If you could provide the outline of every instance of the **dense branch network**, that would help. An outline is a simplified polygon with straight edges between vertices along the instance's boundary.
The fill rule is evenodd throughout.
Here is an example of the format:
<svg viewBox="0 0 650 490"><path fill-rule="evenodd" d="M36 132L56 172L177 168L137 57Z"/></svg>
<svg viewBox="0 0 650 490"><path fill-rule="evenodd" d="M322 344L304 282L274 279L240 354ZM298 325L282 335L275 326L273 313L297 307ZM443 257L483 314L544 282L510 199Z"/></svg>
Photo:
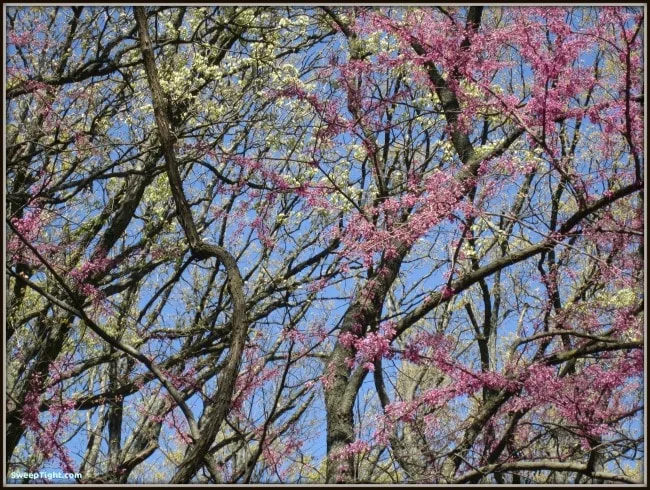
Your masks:
<svg viewBox="0 0 650 490"><path fill-rule="evenodd" d="M6 465L13 474L64 470L81 483L637 483L643 479L644 230L643 9L623 7L168 7L13 7L7 8L6 161L7 296Z"/></svg>

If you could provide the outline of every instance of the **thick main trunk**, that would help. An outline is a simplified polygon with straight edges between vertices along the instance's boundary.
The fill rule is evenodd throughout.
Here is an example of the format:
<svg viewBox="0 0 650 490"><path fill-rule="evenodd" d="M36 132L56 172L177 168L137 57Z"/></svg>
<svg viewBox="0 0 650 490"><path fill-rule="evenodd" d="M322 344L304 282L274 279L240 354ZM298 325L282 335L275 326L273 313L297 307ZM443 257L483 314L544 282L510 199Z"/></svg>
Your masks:
<svg viewBox="0 0 650 490"><path fill-rule="evenodd" d="M354 456L345 456L344 448L355 440L353 409L356 396L367 371L359 367L353 371L347 361L356 355L353 349L337 342L325 370L325 377L328 381L325 393L325 400L327 412L327 452L328 456L326 478L327 483L349 483L355 481ZM398 257L386 262L384 274L375 273L365 286L363 293L357 294L344 316L340 334L350 332L362 335L378 325L386 296L397 276L403 259L409 248L404 246L400 248ZM361 333L355 330L361 328Z"/></svg>
<svg viewBox="0 0 650 490"><path fill-rule="evenodd" d="M333 455L342 454L346 446L354 441L354 420L352 407L343 407L340 403L344 395L347 384L347 378L339 378L334 387L325 391L325 397L327 413L327 452L329 456L327 467L327 483L344 483L354 481L354 460L353 456L342 457ZM336 377L340 377L341 369L337 369Z"/></svg>

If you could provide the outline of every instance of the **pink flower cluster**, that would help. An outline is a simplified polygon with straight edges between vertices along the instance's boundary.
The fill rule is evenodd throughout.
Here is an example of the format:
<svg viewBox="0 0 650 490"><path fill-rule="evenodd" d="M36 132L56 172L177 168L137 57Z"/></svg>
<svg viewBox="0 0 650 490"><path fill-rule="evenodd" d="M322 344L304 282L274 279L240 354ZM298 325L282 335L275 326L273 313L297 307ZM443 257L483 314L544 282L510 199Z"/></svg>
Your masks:
<svg viewBox="0 0 650 490"><path fill-rule="evenodd" d="M244 403L256 389L263 385L268 381L274 378L281 373L281 367L268 368L258 363L239 375L235 384L235 389L236 393L231 404L232 411L240 412Z"/></svg>
<svg viewBox="0 0 650 490"><path fill-rule="evenodd" d="M35 448L45 461L55 458L59 461L66 472L74 472L73 464L67 449L60 441L64 432L70 423L70 413L75 407L75 401L60 394L51 397L49 401L48 417L46 421L41 421L41 396L43 381L43 376L37 374L32 377L30 384L30 390L25 397L22 409L22 426L35 435Z"/></svg>
<svg viewBox="0 0 650 490"><path fill-rule="evenodd" d="M341 461L355 455L365 453L370 450L370 445L366 442L361 440L357 440L336 451L332 451L330 456L332 460L337 461Z"/></svg>
<svg viewBox="0 0 650 490"><path fill-rule="evenodd" d="M77 283L81 283L91 279L93 275L103 273L111 269L115 264L115 260L106 258L105 254L99 253L92 259L84 263L79 267L69 272L69 274Z"/></svg>
<svg viewBox="0 0 650 490"><path fill-rule="evenodd" d="M113 259L107 258L104 252L97 252L94 257L77 268L70 271L69 275L72 279L77 290L82 294L91 300L94 307L108 313L109 309L104 303L105 296L96 286L91 283L96 276L103 274L113 268L117 262Z"/></svg>
<svg viewBox="0 0 650 490"><path fill-rule="evenodd" d="M524 409L533 409L543 414L551 407L579 433L587 437L593 437L605 434L609 429L611 423L629 410L629 405L624 402L625 395L635 384L628 382L630 377L640 376L643 367L634 361L635 355L624 356L609 367L602 363L589 365L577 373L560 378L556 367L537 364L532 365L522 373L523 387L522 394L514 397L505 404L504 411L516 411ZM550 417L557 418L551 413Z"/></svg>
<svg viewBox="0 0 650 490"><path fill-rule="evenodd" d="M350 219L346 228L341 237L343 245L342 254L349 258L360 258L367 267L372 263L375 254L382 253L388 258L396 256L399 246L412 244L427 233L434 226L449 216L457 206L462 193L461 185L450 175L441 171L436 171L422 182L419 192L415 190L399 198L390 198L372 208L366 209L366 214L355 213ZM405 222L400 219L403 210L414 208L409 219ZM366 216L374 216L378 218L376 225Z"/></svg>
<svg viewBox="0 0 650 490"><path fill-rule="evenodd" d="M349 359L349 365L360 364L370 372L374 372L374 361L384 358L391 358L393 354L390 345L396 333L394 322L385 322L380 325L378 332L371 332L363 336L359 336L351 332L346 332L340 335L339 340L343 345L349 348L353 348L356 354L354 359Z"/></svg>
<svg viewBox="0 0 650 490"><path fill-rule="evenodd" d="M39 200L34 200L30 203L34 208L26 210L21 218L12 218L11 222L18 232L23 237L14 236L10 239L7 245L7 250L11 255L14 262L28 263L35 266L41 265L40 260L38 260L24 242L23 239L27 241L42 255L52 251L52 247L47 246L39 241L43 236L43 229L45 225L44 215L45 213Z"/></svg>
<svg viewBox="0 0 650 490"><path fill-rule="evenodd" d="M452 351L453 344L451 339L440 333L420 332L411 338L405 346L401 354L404 359L416 364L426 362L430 362L431 359L435 359L439 363L443 363L448 364L452 362L450 355Z"/></svg>

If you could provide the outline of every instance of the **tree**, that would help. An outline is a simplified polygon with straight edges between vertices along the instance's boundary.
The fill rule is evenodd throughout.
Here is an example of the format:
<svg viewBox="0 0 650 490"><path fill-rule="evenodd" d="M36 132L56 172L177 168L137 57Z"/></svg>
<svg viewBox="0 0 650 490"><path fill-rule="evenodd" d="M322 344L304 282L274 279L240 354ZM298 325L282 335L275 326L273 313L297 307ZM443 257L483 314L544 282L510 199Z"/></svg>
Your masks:
<svg viewBox="0 0 650 490"><path fill-rule="evenodd" d="M57 469L76 474L78 482L579 483L641 481L643 447L643 10L636 8L563 8L449 7L427 8L233 7L8 7L7 106L7 464L10 471Z"/></svg>

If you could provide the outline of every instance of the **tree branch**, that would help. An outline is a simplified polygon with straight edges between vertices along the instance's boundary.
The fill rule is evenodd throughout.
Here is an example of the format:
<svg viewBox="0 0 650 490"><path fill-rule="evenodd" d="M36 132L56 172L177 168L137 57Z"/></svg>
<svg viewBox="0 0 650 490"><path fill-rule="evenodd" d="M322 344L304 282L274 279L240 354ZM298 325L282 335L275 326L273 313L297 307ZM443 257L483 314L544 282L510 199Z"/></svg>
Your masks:
<svg viewBox="0 0 650 490"><path fill-rule="evenodd" d="M230 348L224 369L220 375L214 405L205 411L201 421L201 431L200 436L189 449L170 483L187 483L192 479L205 460L209 449L229 411L248 329L242 278L235 259L230 253L220 246L203 243L192 218L191 210L184 193L174 148L175 139L168 116L168 104L159 81L152 46L147 29L147 20L144 7L133 7L140 38L140 46L147 78L152 95L154 113L164 157L171 190L176 206L179 220L194 256L199 259L215 258L225 266L227 275L227 284L233 303L232 331Z"/></svg>

